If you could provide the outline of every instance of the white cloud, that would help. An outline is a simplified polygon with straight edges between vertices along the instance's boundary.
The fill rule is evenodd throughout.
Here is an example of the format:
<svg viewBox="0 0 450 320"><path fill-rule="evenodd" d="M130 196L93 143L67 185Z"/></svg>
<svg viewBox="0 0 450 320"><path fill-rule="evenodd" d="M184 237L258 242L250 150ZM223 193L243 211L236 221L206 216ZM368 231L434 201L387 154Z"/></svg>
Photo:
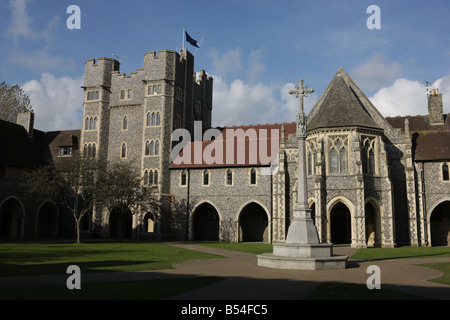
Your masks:
<svg viewBox="0 0 450 320"><path fill-rule="evenodd" d="M35 114L35 128L40 130L47 131L60 130L77 129L81 128L81 115L83 100L83 91L81 87L83 84L83 76L76 79L68 77L57 78L53 75L49 73L42 73L40 80L32 80L25 83L22 87L25 92L29 97Z"/></svg>
<svg viewBox="0 0 450 320"><path fill-rule="evenodd" d="M207 55L212 59L213 68L215 73L223 75L233 72L239 71L241 67L241 60L242 52L241 48L238 47L234 49L230 49L226 52L219 54L213 47Z"/></svg>
<svg viewBox="0 0 450 320"><path fill-rule="evenodd" d="M8 62L29 70L72 70L76 68L76 64L72 58L66 58L62 56L53 56L44 49L36 52L27 53L19 52L12 54L8 57Z"/></svg>
<svg viewBox="0 0 450 320"><path fill-rule="evenodd" d="M266 48L259 48L261 49L253 50L251 51L249 57L249 81L252 83L256 82L260 80L265 71L266 67L261 61L264 56L266 52Z"/></svg>
<svg viewBox="0 0 450 320"><path fill-rule="evenodd" d="M17 40L18 37L33 38L37 36L30 26L32 20L28 14L27 9L27 0L10 0L11 14L11 24L7 30L6 33L11 36Z"/></svg>
<svg viewBox="0 0 450 320"><path fill-rule="evenodd" d="M377 54L373 54L367 63L361 65L354 69L350 72L351 76L361 89L366 90L371 90L379 88L390 84L394 79L400 75L401 71L401 67L397 62L393 62L389 64L385 63L385 59L383 55Z"/></svg>
<svg viewBox="0 0 450 320"><path fill-rule="evenodd" d="M233 80L229 85L224 79L219 76L213 76L214 80L213 106L212 121L212 126L226 126L256 124L290 122L295 121L297 113L299 112L299 100L287 92L296 86L292 83L287 83L280 86L279 85L258 83L247 83L239 79ZM305 101L305 113L309 113L317 99L316 94L311 94Z"/></svg>
<svg viewBox="0 0 450 320"><path fill-rule="evenodd" d="M423 84L418 81L414 81L402 78L395 81L391 86L380 89L374 96L370 98L372 102L384 116L424 115L428 114L427 98L426 93L426 89ZM444 113L450 113L450 75L439 79L433 83L429 90L436 87L443 96L444 108Z"/></svg>

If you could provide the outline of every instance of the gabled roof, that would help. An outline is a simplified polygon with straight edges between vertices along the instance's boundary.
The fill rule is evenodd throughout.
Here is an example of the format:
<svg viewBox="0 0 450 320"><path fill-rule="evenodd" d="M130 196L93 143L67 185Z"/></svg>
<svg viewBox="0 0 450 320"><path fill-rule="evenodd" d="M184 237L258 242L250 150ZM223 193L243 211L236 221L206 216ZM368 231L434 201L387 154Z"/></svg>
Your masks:
<svg viewBox="0 0 450 320"><path fill-rule="evenodd" d="M371 102L361 100L362 97L365 97L362 92L344 70L340 68L323 93L321 97L311 111L308 117L308 122L307 129L310 131L322 128L349 127L360 127L377 129L381 130L383 128L373 119L372 115L368 108L376 110L374 106L369 103Z"/></svg>

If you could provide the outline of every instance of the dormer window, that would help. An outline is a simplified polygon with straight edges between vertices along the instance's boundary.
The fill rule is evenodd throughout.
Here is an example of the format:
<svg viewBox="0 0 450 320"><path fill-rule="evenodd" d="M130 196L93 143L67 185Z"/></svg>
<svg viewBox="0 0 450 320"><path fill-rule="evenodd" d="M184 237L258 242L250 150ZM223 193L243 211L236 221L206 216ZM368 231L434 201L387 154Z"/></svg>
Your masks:
<svg viewBox="0 0 450 320"><path fill-rule="evenodd" d="M70 156L72 155L73 147L71 146L60 146L59 149L59 156L61 157Z"/></svg>

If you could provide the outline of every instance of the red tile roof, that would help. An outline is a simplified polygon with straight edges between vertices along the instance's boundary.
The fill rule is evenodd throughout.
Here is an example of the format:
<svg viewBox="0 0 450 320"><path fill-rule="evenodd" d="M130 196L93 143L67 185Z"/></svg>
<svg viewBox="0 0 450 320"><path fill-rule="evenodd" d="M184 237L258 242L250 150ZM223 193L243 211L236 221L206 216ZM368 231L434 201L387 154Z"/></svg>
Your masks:
<svg viewBox="0 0 450 320"><path fill-rule="evenodd" d="M295 134L296 130L296 125L294 121L290 123L280 123L242 126L238 126L215 128L220 130L222 141L218 138L211 141L197 141L189 142L170 166L171 169L188 168L219 167L254 166L269 166L276 158L278 154L279 142L281 138L281 129L284 124L285 131L284 138L287 140L290 134ZM273 142L273 146L278 149L272 152L272 135L277 135L278 143ZM190 158L187 154L183 160L184 151L190 151ZM222 156L216 155L214 151L219 151L222 150ZM233 150L233 154L229 153L227 158L227 151ZM245 144L243 144L243 140L238 138L245 138ZM266 150L260 148L267 146ZM232 134L227 138L227 134ZM229 148L231 144L233 149ZM270 156L270 159L264 159ZM208 159L210 155L211 159Z"/></svg>

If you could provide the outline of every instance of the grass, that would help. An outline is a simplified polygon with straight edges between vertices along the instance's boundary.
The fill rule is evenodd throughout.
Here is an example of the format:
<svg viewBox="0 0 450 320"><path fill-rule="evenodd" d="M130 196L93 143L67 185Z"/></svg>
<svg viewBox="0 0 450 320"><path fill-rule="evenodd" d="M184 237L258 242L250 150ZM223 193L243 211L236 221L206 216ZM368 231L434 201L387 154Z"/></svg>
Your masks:
<svg viewBox="0 0 450 320"><path fill-rule="evenodd" d="M141 281L100 283L82 284L80 290L68 290L65 284L61 286L43 286L20 288L10 288L0 289L0 300L151 300L167 298L167 297L207 285L215 281L221 280L220 278L210 277L203 277L199 278L163 279Z"/></svg>
<svg viewBox="0 0 450 320"><path fill-rule="evenodd" d="M425 298L400 292L392 290L382 289L384 288L369 290L366 285L338 283L325 283L316 288L308 297L307 300L424 300Z"/></svg>
<svg viewBox="0 0 450 320"><path fill-rule="evenodd" d="M413 247L403 246L405 247L391 248L367 248L359 249L350 259L363 260L384 260L389 259L412 258L450 257L450 247Z"/></svg>
<svg viewBox="0 0 450 320"><path fill-rule="evenodd" d="M420 266L422 266L432 268L440 271L444 273L445 274L441 277L437 278L428 280L429 281L443 284L450 285L450 263L429 263L425 264L420 264Z"/></svg>
<svg viewBox="0 0 450 320"><path fill-rule="evenodd" d="M201 242L195 244L213 247L223 249L238 251L259 254L273 252L273 248L272 244L262 243L236 243L216 242Z"/></svg>
<svg viewBox="0 0 450 320"><path fill-rule="evenodd" d="M133 271L169 269L173 268L173 264L182 261L196 259L220 258L220 256L193 251L157 243L119 242L121 243L41 244L22 244L0 245L0 276L15 276L49 274L65 274L68 266L74 264L79 266L82 272L100 272Z"/></svg>

